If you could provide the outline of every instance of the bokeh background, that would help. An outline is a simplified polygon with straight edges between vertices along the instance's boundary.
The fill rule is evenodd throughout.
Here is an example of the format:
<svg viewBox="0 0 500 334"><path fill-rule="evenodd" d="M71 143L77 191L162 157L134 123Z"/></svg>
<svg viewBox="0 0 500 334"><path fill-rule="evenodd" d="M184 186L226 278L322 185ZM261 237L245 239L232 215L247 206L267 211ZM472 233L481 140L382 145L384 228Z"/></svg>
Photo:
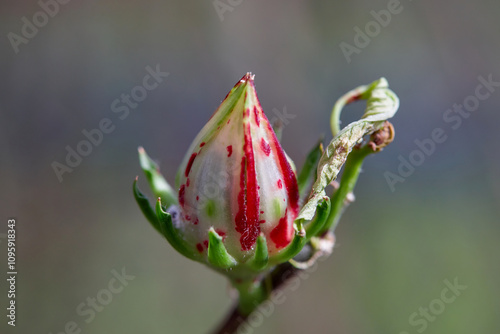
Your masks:
<svg viewBox="0 0 500 334"><path fill-rule="evenodd" d="M150 227L133 200L131 184L137 174L142 188L147 189L139 167L136 148L141 144L158 162L170 183L188 145L236 81L249 70L256 74L256 85L263 108L271 119L275 109L295 116L284 128L283 146L299 167L320 134L329 134L328 114L337 98L350 89L384 76L401 99L401 108L393 120L398 136L388 148L367 160L356 190L356 202L347 210L336 232L337 244L334 253L294 289L285 290L286 301L250 332L259 333L496 333L500 330L499 245L500 229L499 86L454 130L443 118L447 110L475 93L479 76L500 82L499 1L452 1L401 0L400 12L348 61L339 46L343 42L354 45L355 27L362 29L375 18L369 12L388 9L389 0L324 1L233 1L220 16L212 1L73 1L60 5L57 13L15 52L8 33L22 34L23 16L31 22L41 6L34 1L3 1L0 5L0 145L1 269L6 272L6 234L8 216L17 218L18 304L17 327L6 326L7 286L1 279L1 333L61 333L72 320L83 333L207 333L225 314L232 304L226 280L202 265L183 259ZM95 129L103 118L109 118L115 127L60 183L51 165L55 161L64 163L67 145L74 148L84 137L81 131ZM387 171L397 174L401 156L406 159L418 148L414 141L429 138L435 128L442 128L448 138L407 177L391 190L384 175ZM113 101L143 82L147 66L157 66L170 75L122 120L110 109ZM75 309L107 288L115 269L136 277L89 321ZM425 326L411 324L408 318L422 307L437 306L446 280L456 280L468 288ZM361 116L363 104L348 107L342 117L345 124Z"/></svg>

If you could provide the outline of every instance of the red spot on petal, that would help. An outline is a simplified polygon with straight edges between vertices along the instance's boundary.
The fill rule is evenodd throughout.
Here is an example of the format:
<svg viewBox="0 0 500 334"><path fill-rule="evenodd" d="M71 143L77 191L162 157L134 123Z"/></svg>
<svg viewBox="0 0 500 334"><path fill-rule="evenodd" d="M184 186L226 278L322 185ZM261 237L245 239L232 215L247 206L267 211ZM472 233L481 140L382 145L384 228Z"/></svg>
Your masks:
<svg viewBox="0 0 500 334"><path fill-rule="evenodd" d="M199 242L196 246L197 250L201 253L203 252L203 245L200 243Z"/></svg>
<svg viewBox="0 0 500 334"><path fill-rule="evenodd" d="M258 127L259 125L260 127L260 119L257 107L255 105L254 108L255 121Z"/></svg>
<svg viewBox="0 0 500 334"><path fill-rule="evenodd" d="M192 218L188 215L185 215L185 220L190 221L191 219Z"/></svg>
<svg viewBox="0 0 500 334"><path fill-rule="evenodd" d="M241 234L240 241L241 246L244 251L250 250L255 243L260 233L259 218L259 197L255 165L254 154L252 146L252 141L250 129L250 123L245 127L244 142L244 155L241 162L240 185L240 191L238 195L238 200L239 210L235 217L236 231Z"/></svg>
<svg viewBox="0 0 500 334"><path fill-rule="evenodd" d="M228 152L228 156L229 158L232 154L232 145L228 145L230 146L226 146L228 147L226 148Z"/></svg>
<svg viewBox="0 0 500 334"><path fill-rule="evenodd" d="M270 145L266 142L264 138L262 138L261 141L261 148L264 153L268 156L270 155L271 149Z"/></svg>
<svg viewBox="0 0 500 334"><path fill-rule="evenodd" d="M184 207L185 199L185 185L181 185L181 186L179 190L179 196L178 194L179 200L179 204L183 207Z"/></svg>
<svg viewBox="0 0 500 334"><path fill-rule="evenodd" d="M230 122L230 119L228 119L227 124L231 123Z"/></svg>
<svg viewBox="0 0 500 334"><path fill-rule="evenodd" d="M203 243L203 245L206 247L204 248L208 248L209 243L208 240L204 240Z"/></svg>
<svg viewBox="0 0 500 334"><path fill-rule="evenodd" d="M198 225L199 221L199 220L196 216L195 222L194 220L194 225Z"/></svg>
<svg viewBox="0 0 500 334"><path fill-rule="evenodd" d="M264 211L260 211L260 214L264 214Z"/></svg>
<svg viewBox="0 0 500 334"><path fill-rule="evenodd" d="M197 153L193 153L190 158L186 167L185 174L186 178L188 176L191 169L194 161L196 157Z"/></svg>
<svg viewBox="0 0 500 334"><path fill-rule="evenodd" d="M283 186L282 181L280 178L277 183L278 188L281 189L282 189Z"/></svg>
<svg viewBox="0 0 500 334"><path fill-rule="evenodd" d="M190 179L188 178L187 177L186 186L187 187L189 187L190 183Z"/></svg>
<svg viewBox="0 0 500 334"><path fill-rule="evenodd" d="M217 229L215 230L218 235L222 237L223 241L225 239L226 235L226 234L223 230L219 229Z"/></svg>
<svg viewBox="0 0 500 334"><path fill-rule="evenodd" d="M199 147L200 145L200 148L204 146L204 145L207 143L203 142L201 143L200 143Z"/></svg>
<svg viewBox="0 0 500 334"><path fill-rule="evenodd" d="M199 196L196 196L196 200L199 201Z"/></svg>
<svg viewBox="0 0 500 334"><path fill-rule="evenodd" d="M285 215L280 220L277 226L271 231L270 236L271 240L276 244L276 248L280 249L286 247L291 241L293 236L293 232L292 225L288 223L288 213L289 212L285 211Z"/></svg>

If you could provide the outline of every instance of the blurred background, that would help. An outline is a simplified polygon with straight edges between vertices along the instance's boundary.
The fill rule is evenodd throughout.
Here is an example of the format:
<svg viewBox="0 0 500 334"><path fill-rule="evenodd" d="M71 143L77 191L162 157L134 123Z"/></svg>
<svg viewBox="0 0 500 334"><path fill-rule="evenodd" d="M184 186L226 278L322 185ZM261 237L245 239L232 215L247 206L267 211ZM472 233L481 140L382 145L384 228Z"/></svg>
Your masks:
<svg viewBox="0 0 500 334"><path fill-rule="evenodd" d="M356 189L356 202L349 207L336 232L337 242L334 253L292 289L285 290L286 302L277 306L271 315L256 320L247 333L499 333L500 267L498 258L500 230L500 160L499 153L500 51L498 40L500 3L492 1L464 1L359 0L347 2L311 1L84 1L31 1L3 1L0 5L0 145L1 269L6 272L6 230L9 216L17 219L17 327L9 327L3 314L0 332L35 333L206 333L222 319L233 302L225 278L175 252L147 223L134 201L131 188L135 175L140 175L140 188L148 190L138 163L136 148L141 145L161 164L162 172L172 184L175 172L189 144L236 81L249 70L254 73L261 104L270 119L287 113L282 144L298 166L322 133L329 140L329 113L336 99L349 90L384 76L401 99L401 108L392 121L396 129L396 141L379 154L368 158ZM76 150L86 131L98 128L104 118L109 130L98 145L79 148L90 152L72 167L66 165L67 148ZM365 106L361 103L347 107L342 117L343 125L360 117ZM437 128L447 137L424 152L415 143L430 138ZM130 275L120 292L109 294L109 284L117 273ZM163 73L152 90L141 89L148 71L158 69ZM458 282L461 289L444 295L454 301L443 303L442 290ZM7 306L7 286L4 278L1 282L2 314ZM137 99L127 103L121 97L133 93ZM411 161L412 169L401 167L402 161ZM68 167L56 175L54 165ZM476 88L489 80L489 87Z"/></svg>

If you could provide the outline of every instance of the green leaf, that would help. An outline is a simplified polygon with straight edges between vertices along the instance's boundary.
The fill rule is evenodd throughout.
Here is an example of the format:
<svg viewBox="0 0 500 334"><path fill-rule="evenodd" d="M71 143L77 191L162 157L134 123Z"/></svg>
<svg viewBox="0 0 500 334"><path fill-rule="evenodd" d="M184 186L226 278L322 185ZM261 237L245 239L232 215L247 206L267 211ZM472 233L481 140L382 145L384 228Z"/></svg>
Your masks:
<svg viewBox="0 0 500 334"><path fill-rule="evenodd" d="M145 150L141 146L138 149L140 165L144 172L148 182L151 186L152 190L156 197L160 197L162 200L162 204L167 208L173 205L177 205L177 195L173 189L164 178L161 174L159 170L159 166L148 156Z"/></svg>
<svg viewBox="0 0 500 334"><path fill-rule="evenodd" d="M355 100L359 99L363 99L367 100L367 105L365 113L361 119L348 125L337 134L326 148L319 162L317 170L317 177L308 200L299 214L297 219L311 220L314 217L318 203L325 195L325 189L336 177L352 149L365 135L370 134L377 130L382 126L384 121L392 117L396 112L399 106L399 101L397 97L388 87L387 81L382 78L367 86L361 86L343 96L336 105L334 110L340 110L342 106ZM338 123L332 124L332 131L335 135Z"/></svg>
<svg viewBox="0 0 500 334"><path fill-rule="evenodd" d="M236 261L227 251L223 243L223 239L212 227L209 231L208 257L210 264L218 268L227 269L236 265Z"/></svg>

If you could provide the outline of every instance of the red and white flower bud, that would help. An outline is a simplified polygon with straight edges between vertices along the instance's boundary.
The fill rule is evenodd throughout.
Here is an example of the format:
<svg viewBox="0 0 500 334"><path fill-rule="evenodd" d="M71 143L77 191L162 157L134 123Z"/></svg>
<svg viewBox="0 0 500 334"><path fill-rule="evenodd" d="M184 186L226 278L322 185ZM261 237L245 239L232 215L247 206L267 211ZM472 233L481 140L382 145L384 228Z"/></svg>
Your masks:
<svg viewBox="0 0 500 334"><path fill-rule="evenodd" d="M278 253L291 243L294 235L293 222L298 213L298 202L299 198L296 175L272 128L262 109L256 94L252 75L248 72L233 88L192 143L180 167L177 177L179 203L181 210L181 222L178 226L187 242L195 245L199 253L206 253L209 239L208 231L213 227L218 234L223 237L223 242L229 254L240 262L253 254L257 239L261 233L265 236L270 257Z"/></svg>

